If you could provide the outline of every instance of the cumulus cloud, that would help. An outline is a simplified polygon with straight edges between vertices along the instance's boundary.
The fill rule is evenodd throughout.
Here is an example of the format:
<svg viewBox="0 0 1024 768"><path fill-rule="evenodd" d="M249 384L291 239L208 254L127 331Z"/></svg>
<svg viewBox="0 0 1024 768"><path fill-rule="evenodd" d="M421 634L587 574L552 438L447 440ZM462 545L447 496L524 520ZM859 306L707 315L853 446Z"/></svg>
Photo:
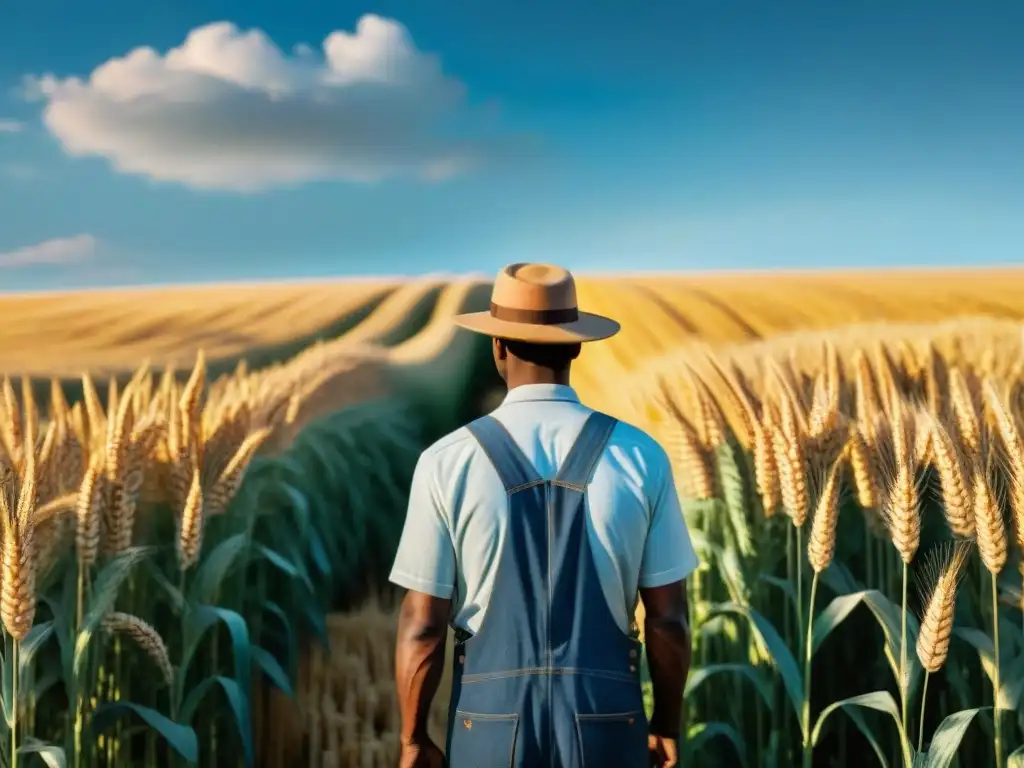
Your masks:
<svg viewBox="0 0 1024 768"><path fill-rule="evenodd" d="M0 252L0 268L16 268L36 266L46 266L76 264L88 261L96 252L100 242L91 234L80 234L72 237L50 239L40 243L5 252Z"/></svg>
<svg viewBox="0 0 1024 768"><path fill-rule="evenodd" d="M462 84L444 74L437 59L418 50L402 24L374 15L364 15L353 32L331 31L318 52L304 45L285 55L261 30L242 31L230 22L212 23L192 30L181 45L162 54L150 47L141 47L98 66L87 78L26 77L26 95L44 100L44 123L70 155L106 157L118 171L205 189L253 191L323 179L371 181L402 175L441 180L464 171L495 149L495 142L472 128L474 122Z"/></svg>
<svg viewBox="0 0 1024 768"><path fill-rule="evenodd" d="M18 121L9 119L4 119L0 118L0 133L19 133L24 127L22 123Z"/></svg>

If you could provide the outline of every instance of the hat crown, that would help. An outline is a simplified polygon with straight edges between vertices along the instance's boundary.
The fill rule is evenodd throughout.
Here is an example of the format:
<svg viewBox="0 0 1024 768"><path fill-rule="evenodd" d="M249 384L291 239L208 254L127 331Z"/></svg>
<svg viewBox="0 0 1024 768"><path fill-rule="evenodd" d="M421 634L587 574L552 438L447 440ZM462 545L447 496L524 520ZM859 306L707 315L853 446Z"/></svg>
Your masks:
<svg viewBox="0 0 1024 768"><path fill-rule="evenodd" d="M577 298L574 278L569 271L559 266L540 263L516 263L504 267L499 273L495 281L492 293L492 303L500 307L525 310L548 310L571 309L577 307Z"/></svg>

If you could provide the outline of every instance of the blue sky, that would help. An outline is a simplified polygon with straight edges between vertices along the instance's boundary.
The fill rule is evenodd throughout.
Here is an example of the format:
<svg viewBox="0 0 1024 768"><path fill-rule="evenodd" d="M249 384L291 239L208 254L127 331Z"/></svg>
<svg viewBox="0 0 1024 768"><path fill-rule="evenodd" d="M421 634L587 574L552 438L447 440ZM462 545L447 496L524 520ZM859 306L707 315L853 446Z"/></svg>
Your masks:
<svg viewBox="0 0 1024 768"><path fill-rule="evenodd" d="M508 261L547 259L580 271L756 269L1013 263L1022 261L1024 182L1024 3L961 3L679 2L408 0L367 4L256 0L38 1L5 5L0 20L0 291L116 284L442 272L492 272Z"/></svg>

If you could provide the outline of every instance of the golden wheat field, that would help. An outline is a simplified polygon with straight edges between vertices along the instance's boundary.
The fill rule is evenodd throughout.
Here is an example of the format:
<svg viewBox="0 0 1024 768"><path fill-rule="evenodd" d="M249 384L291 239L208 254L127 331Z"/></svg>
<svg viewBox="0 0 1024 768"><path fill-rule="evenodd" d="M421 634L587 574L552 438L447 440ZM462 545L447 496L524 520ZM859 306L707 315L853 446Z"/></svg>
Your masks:
<svg viewBox="0 0 1024 768"><path fill-rule="evenodd" d="M481 278L444 277L276 286L211 286L0 298L0 617L5 632L0 759L9 765L136 766L219 765L382 767L396 764L398 721L391 676L395 596L386 585L413 465L425 445L490 408L500 394L487 341L453 328L452 315L487 307L490 285ZM579 279L580 307L618 318L624 330L608 343L588 345L573 371L573 382L587 403L651 430L668 451L701 566L689 582L695 659L687 688L685 766L1024 766L1024 269L1002 271L602 277ZM432 728L441 735L446 717L442 687Z"/></svg>

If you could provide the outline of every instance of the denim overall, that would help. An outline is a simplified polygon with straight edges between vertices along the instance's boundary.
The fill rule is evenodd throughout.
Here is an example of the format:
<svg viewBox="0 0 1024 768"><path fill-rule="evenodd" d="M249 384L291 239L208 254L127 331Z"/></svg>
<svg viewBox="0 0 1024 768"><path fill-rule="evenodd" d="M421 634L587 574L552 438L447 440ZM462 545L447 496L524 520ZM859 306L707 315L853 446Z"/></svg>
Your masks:
<svg viewBox="0 0 1024 768"><path fill-rule="evenodd" d="M508 531L488 608L479 630L474 635L459 631L456 636L453 684L446 749L450 768L643 768L648 766L647 727L639 678L640 643L619 628L608 608L591 555L586 525L586 488L617 420L598 412L590 415L566 460L554 480L541 479L500 422L488 415L468 425L505 485L508 502Z"/></svg>

